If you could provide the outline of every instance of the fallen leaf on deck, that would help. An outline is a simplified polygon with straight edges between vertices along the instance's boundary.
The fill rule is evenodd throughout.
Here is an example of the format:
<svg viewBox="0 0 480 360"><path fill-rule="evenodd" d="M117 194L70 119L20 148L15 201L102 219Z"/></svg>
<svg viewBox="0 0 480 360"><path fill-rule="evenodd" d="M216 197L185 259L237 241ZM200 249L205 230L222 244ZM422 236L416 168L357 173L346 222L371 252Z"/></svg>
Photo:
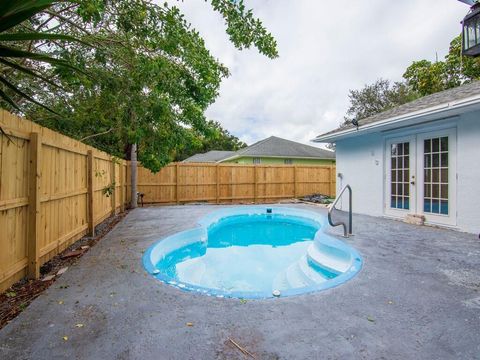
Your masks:
<svg viewBox="0 0 480 360"><path fill-rule="evenodd" d="M61 275L65 273L68 269L68 267L65 267L61 269L57 272L56 276L57 275Z"/></svg>
<svg viewBox="0 0 480 360"><path fill-rule="evenodd" d="M68 252L61 256L61 259L65 259L78 256L84 253L83 252L82 250L75 250L73 251Z"/></svg>
<svg viewBox="0 0 480 360"><path fill-rule="evenodd" d="M186 325L190 327L194 326L193 325L193 323L189 322L187 322Z"/></svg>
<svg viewBox="0 0 480 360"><path fill-rule="evenodd" d="M68 340L68 336L63 336L63 340L66 341Z"/></svg>
<svg viewBox="0 0 480 360"><path fill-rule="evenodd" d="M60 305L64 304L64 302L65 301L61 300L59 301L58 302L59 306Z"/></svg>
<svg viewBox="0 0 480 360"><path fill-rule="evenodd" d="M75 327L80 328L84 327L84 324L79 323L75 325Z"/></svg>
<svg viewBox="0 0 480 360"><path fill-rule="evenodd" d="M369 316L368 315L367 320L370 322L375 322L375 319Z"/></svg>

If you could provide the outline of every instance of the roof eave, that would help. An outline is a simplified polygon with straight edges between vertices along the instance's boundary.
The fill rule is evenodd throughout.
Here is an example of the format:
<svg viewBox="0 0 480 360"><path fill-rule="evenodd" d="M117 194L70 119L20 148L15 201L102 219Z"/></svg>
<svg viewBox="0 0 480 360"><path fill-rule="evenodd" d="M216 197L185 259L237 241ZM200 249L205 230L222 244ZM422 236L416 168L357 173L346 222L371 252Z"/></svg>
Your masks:
<svg viewBox="0 0 480 360"><path fill-rule="evenodd" d="M223 162L229 160L233 160L237 158L258 158L262 157L267 158L283 158L300 159L321 160L335 160L335 157L330 158L324 157L316 157L300 156L280 155L245 155L241 154L243 155L237 155L233 157L221 160L220 162Z"/></svg>
<svg viewBox="0 0 480 360"><path fill-rule="evenodd" d="M456 110L480 104L480 94L467 98L438 105L414 112L409 113L379 121L363 125L358 128L351 128L330 134L321 135L312 140L312 142L321 143L332 143L344 138L351 137L374 131L387 126L391 126L411 120L411 121L420 120L425 117L437 115L450 110Z"/></svg>

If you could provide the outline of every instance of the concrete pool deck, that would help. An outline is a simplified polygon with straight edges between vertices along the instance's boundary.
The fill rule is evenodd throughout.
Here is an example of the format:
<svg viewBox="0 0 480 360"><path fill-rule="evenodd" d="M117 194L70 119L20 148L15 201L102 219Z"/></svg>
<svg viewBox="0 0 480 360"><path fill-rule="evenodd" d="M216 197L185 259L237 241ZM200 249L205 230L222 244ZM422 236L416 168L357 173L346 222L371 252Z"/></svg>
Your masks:
<svg viewBox="0 0 480 360"><path fill-rule="evenodd" d="M477 235L427 227L420 227L391 220L354 215L354 237L348 240L364 257L364 268L355 278L339 287L317 293L288 298L257 300L219 299L182 291L160 283L145 273L141 263L142 252L159 238L193 227L197 219L219 207L212 205L187 205L183 206L139 208L133 211L20 315L0 331L0 359L246 359L245 355L228 343L230 338L261 359L480 359L480 242ZM307 205L282 205L297 206L322 213L325 209Z"/></svg>

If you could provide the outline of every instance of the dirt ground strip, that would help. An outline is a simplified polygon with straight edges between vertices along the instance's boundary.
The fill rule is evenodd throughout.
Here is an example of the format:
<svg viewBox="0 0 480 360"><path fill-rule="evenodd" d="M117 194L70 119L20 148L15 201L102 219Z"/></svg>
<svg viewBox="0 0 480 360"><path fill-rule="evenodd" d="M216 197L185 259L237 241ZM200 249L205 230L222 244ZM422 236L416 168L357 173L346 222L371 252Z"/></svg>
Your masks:
<svg viewBox="0 0 480 360"><path fill-rule="evenodd" d="M96 227L95 237L84 237L77 241L62 252L43 265L40 269L41 278L37 280L30 280L24 279L16 283L4 292L0 294L0 330L29 306L29 304L56 281L68 267L77 262L79 258L85 254L93 246L107 234L118 222L122 220L126 213L110 217Z"/></svg>

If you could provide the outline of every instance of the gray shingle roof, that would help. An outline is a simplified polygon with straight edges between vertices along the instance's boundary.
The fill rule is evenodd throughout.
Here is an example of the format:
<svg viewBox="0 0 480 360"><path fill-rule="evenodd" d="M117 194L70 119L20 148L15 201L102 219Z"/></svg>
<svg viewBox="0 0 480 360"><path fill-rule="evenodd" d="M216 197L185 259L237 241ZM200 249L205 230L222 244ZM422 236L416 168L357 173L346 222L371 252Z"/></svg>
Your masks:
<svg viewBox="0 0 480 360"><path fill-rule="evenodd" d="M304 158L327 159L335 159L335 152L323 149L272 136L236 152L232 151L210 151L206 153L194 155L184 160L184 162L217 162L234 157L267 157Z"/></svg>
<svg viewBox="0 0 480 360"><path fill-rule="evenodd" d="M184 160L184 162L216 162L227 158L232 156L237 152L233 151L209 151L209 152L198 154L196 154Z"/></svg>
<svg viewBox="0 0 480 360"><path fill-rule="evenodd" d="M258 157L270 157L268 156L283 157L310 158L327 159L335 159L335 153L331 151L322 149L273 136L260 141L246 148L237 151L235 155L239 156Z"/></svg>
<svg viewBox="0 0 480 360"><path fill-rule="evenodd" d="M468 98L475 95L480 94L480 81L476 81L471 83L423 97L421 98L405 104L372 116L358 121L360 126L373 123L380 121L389 119L423 110L443 104ZM347 125L347 126L330 131L320 135L317 137L321 137L334 134L350 128L355 128L352 124Z"/></svg>

